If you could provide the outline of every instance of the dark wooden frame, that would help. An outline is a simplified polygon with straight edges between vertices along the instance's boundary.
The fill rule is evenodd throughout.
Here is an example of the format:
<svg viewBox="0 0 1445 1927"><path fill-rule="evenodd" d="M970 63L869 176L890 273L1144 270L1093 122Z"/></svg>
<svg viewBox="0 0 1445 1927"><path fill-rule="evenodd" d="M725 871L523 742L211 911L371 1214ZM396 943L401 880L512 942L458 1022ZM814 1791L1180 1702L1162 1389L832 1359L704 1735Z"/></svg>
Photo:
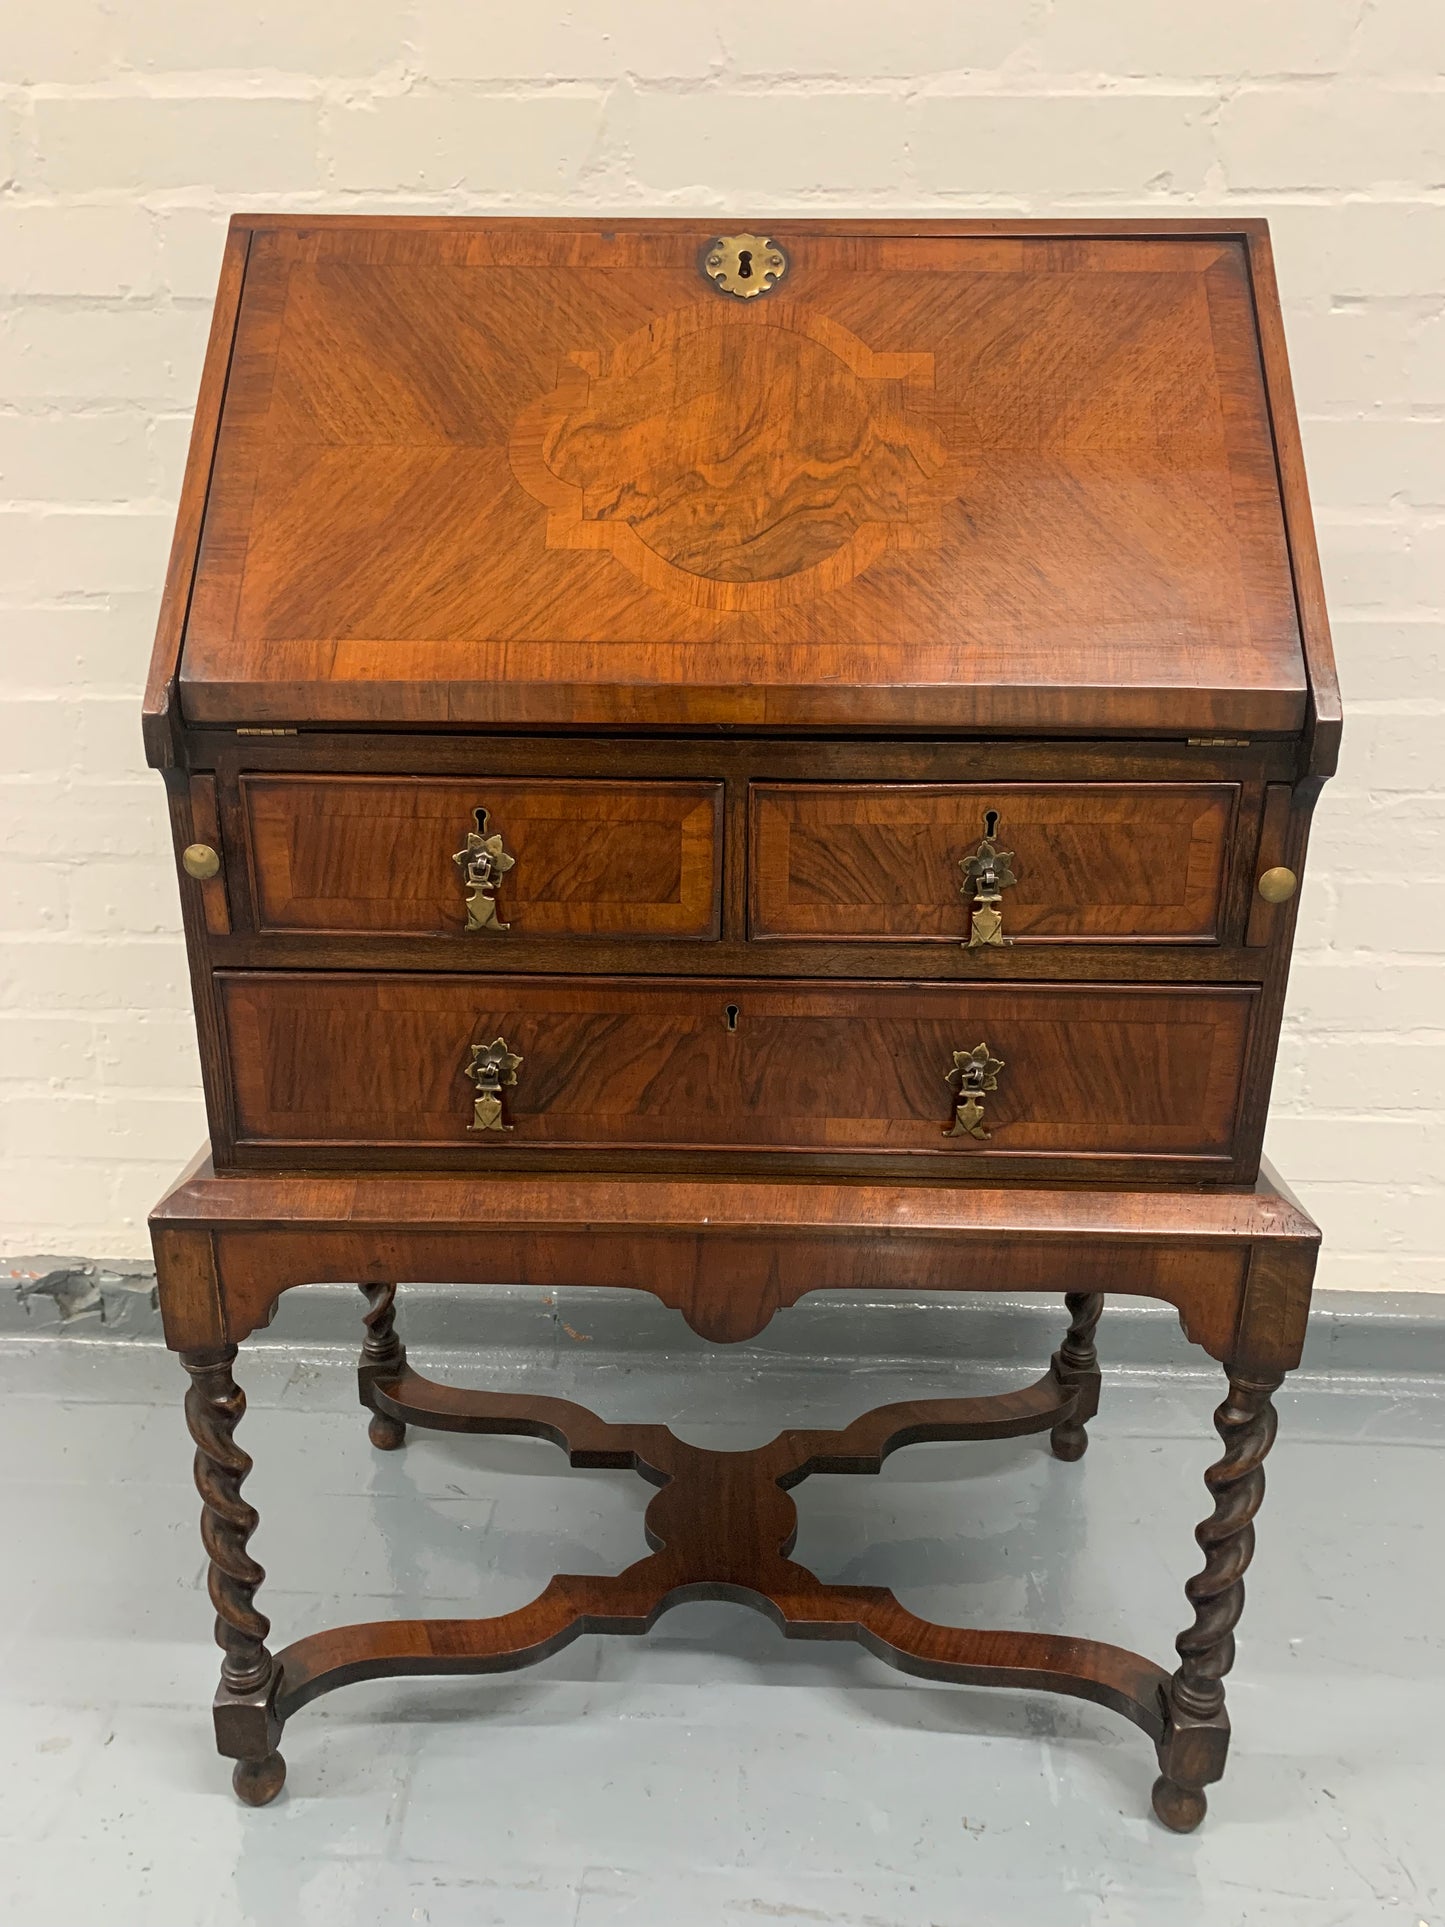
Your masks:
<svg viewBox="0 0 1445 1927"><path fill-rule="evenodd" d="M528 1177L489 1182L432 1175L220 1176L205 1158L183 1176L151 1218L167 1339L192 1377L187 1401L223 1668L214 1711L219 1752L235 1760L235 1790L253 1805L276 1797L286 1773L277 1745L285 1722L316 1696L365 1677L506 1671L542 1660L584 1632L643 1634L670 1605L704 1597L758 1606L791 1638L853 1638L904 1671L942 1680L1063 1692L1110 1707L1142 1728L1158 1749L1155 1813L1176 1831L1197 1826L1228 1749L1224 1691L1274 1420L1269 1396L1300 1358L1319 1233L1267 1177L1252 1192L1164 1193ZM940 1627L911 1615L884 1589L827 1586L789 1559L796 1516L786 1490L814 1471L869 1472L907 1443L1048 1433L1057 1456L1078 1459L1100 1392L1095 1338L1104 1288L1174 1303L1187 1334L1227 1368L1230 1392L1215 1418L1226 1452L1206 1477L1216 1505L1197 1534L1206 1564L1187 1589L1195 1620L1180 1638L1175 1674L1121 1649L1073 1637ZM401 1446L408 1426L549 1438L579 1466L629 1466L661 1489L646 1515L651 1555L615 1577L557 1576L532 1605L491 1620L377 1622L312 1635L272 1655L255 1595L264 1575L246 1548L258 1518L240 1491L252 1462L234 1438L245 1400L231 1373L238 1347L295 1285L338 1278L358 1283L368 1302L358 1384L378 1448ZM398 1281L504 1277L535 1284L646 1289L713 1341L744 1339L812 1288L1037 1290L1066 1298L1070 1326L1044 1377L1019 1393L885 1406L835 1433L789 1431L755 1452L716 1453L685 1445L664 1427L609 1425L564 1400L455 1391L410 1368L394 1322Z"/></svg>

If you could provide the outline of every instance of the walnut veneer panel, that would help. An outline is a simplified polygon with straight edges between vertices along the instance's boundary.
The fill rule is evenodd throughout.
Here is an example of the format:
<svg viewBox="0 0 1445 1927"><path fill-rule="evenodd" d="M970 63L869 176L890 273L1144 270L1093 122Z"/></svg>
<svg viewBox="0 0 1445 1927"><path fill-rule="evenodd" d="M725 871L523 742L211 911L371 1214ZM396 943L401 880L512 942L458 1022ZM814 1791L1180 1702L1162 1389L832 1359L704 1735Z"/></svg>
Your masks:
<svg viewBox="0 0 1445 1927"><path fill-rule="evenodd" d="M219 982L240 1139L259 1144L474 1144L480 1156L505 1155L510 1144L913 1152L930 1164L980 1151L1226 1157L1231 1149L1254 992L1247 988L1028 987L499 978L222 973ZM991 1140L945 1137L954 1112L945 1073L983 1037L1005 1064L997 1093L986 1100ZM471 1132L473 1088L464 1073L471 1046L501 1037L524 1060L508 1102L510 1133Z"/></svg>
<svg viewBox="0 0 1445 1927"><path fill-rule="evenodd" d="M698 270L714 228L686 221L627 228L563 222L278 225L253 231L182 660L183 711L193 721L773 727L1292 731L1304 721L1306 684L1244 241L1218 235L1145 236L828 232L821 224L771 223L792 264L777 290L748 303L721 294Z"/></svg>
<svg viewBox="0 0 1445 1927"><path fill-rule="evenodd" d="M467 781L254 775L241 778L258 921L261 929L405 934L459 933L466 923L466 891L453 855L464 844L479 805L515 860L497 889L498 914L517 936L709 938L718 931L721 863L721 785L702 783L525 782L481 776ZM478 943L495 943L496 937L479 932Z"/></svg>
<svg viewBox="0 0 1445 1927"><path fill-rule="evenodd" d="M960 860L975 851L993 812L997 845L1012 852L1017 882L1003 892L1004 930L1014 939L1208 941L1217 936L1221 892L1238 790L1235 785L755 785L751 794L750 934L760 938L966 939L972 898L961 894Z"/></svg>
<svg viewBox="0 0 1445 1927"><path fill-rule="evenodd" d="M1263 1268L1249 1247L1271 1254L1267 1268L1277 1282L1285 1262L1314 1254L1319 1231L1268 1175L1252 1190L1137 1190L1089 1188L766 1180L532 1173L490 1165L472 1173L220 1174L205 1156L188 1170L151 1214L152 1235L168 1248L162 1310L172 1347L235 1343L268 1318L279 1293L298 1284L328 1280L516 1281L548 1289L619 1287L651 1291L718 1343L753 1337L780 1308L817 1289L918 1292L1053 1290L1060 1294L1096 1279L1118 1293L1159 1297L1178 1305L1191 1337L1221 1359L1244 1354L1244 1342L1287 1367L1299 1357L1267 1297L1246 1288Z"/></svg>

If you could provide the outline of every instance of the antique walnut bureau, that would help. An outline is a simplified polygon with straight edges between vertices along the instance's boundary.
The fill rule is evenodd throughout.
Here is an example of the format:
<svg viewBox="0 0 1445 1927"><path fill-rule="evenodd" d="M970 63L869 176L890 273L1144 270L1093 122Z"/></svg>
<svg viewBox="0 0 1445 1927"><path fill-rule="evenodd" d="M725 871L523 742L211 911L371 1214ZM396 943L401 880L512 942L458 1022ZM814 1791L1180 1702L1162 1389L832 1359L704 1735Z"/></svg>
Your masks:
<svg viewBox="0 0 1445 1927"><path fill-rule="evenodd" d="M214 1722L241 1797L259 1805L282 1786L281 1726L315 1696L362 1677L517 1668L587 1631L639 1634L677 1600L727 1597L762 1607L791 1637L850 1638L914 1674L1075 1694L1125 1714L1157 1745L1156 1812L1177 1830L1197 1825L1228 1745L1223 1699L1280 1380L1299 1357L1318 1233L1259 1166L1309 811L1337 753L1339 713L1267 236L1263 224L237 219L227 245L146 703L146 744L169 789L212 1140L152 1219L168 1340L183 1356L222 1668ZM882 1589L827 1585L792 1561L793 1485L813 1471L868 1472L909 1442L1048 1432L1061 1459L1079 1458L1100 1389L1094 1338L1106 1290L1166 1300L1230 1378L1176 1668L1085 1638L931 1625ZM648 1556L614 1577L558 1576L530 1606L502 1617L346 1626L271 1652L250 1536L236 1351L290 1286L340 1279L366 1294L360 1389L376 1447L400 1447L408 1425L546 1437L584 1466L629 1466L653 1483ZM554 1400L459 1392L411 1369L396 1326L397 1283L431 1280L644 1288L716 1341L746 1339L809 1290L1056 1293L1068 1328L1043 1378L1017 1393L884 1406L837 1432L790 1431L754 1453L715 1453Z"/></svg>

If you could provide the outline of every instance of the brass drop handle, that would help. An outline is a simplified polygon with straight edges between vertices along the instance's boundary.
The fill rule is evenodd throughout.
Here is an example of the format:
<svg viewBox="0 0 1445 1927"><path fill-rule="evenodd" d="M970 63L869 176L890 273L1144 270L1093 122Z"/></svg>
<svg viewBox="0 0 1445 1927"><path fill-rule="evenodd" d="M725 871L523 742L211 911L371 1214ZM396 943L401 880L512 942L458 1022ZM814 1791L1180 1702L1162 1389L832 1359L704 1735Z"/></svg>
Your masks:
<svg viewBox="0 0 1445 1927"><path fill-rule="evenodd" d="M998 811L988 810L984 820L985 834L973 854L959 860L964 879L959 887L965 899L974 898L970 932L966 945L969 949L988 946L1007 947L1013 940L1003 935L1001 903L1003 890L1017 883L1013 852L1000 850L995 839Z"/></svg>
<svg viewBox="0 0 1445 1927"><path fill-rule="evenodd" d="M976 1139L987 1140L993 1135L984 1127L983 1096L997 1090L998 1073L1005 1067L1003 1061L993 1057L986 1043L981 1041L972 1051L953 1053L953 1067L946 1075L946 1081L955 1094L955 1112L953 1124L944 1134L953 1137L968 1135Z"/></svg>
<svg viewBox="0 0 1445 1927"><path fill-rule="evenodd" d="M509 1130L513 1127L504 1121L502 1090L516 1085L518 1069L524 1060L521 1056L510 1051L504 1038L499 1036L491 1044L471 1046L466 1072L476 1089L472 1122L467 1129L474 1131L492 1130L499 1131Z"/></svg>
<svg viewBox="0 0 1445 1927"><path fill-rule="evenodd" d="M495 887L503 876L514 868L516 859L506 850L500 834L487 835L489 811L478 806L474 812L476 828L468 833L465 845L451 857L462 872L466 893L467 920L465 931L505 932L511 926L498 919Z"/></svg>

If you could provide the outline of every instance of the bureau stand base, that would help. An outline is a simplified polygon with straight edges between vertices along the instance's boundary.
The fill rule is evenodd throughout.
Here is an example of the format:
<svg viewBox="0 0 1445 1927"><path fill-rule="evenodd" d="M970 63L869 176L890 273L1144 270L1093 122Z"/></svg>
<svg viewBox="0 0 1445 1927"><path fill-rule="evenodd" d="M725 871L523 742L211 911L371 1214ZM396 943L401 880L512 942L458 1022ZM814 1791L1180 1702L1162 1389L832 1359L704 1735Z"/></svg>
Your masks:
<svg viewBox="0 0 1445 1927"><path fill-rule="evenodd" d="M519 1177L219 1175L203 1156L158 1206L151 1220L166 1335L190 1378L186 1399L222 1677L213 1705L218 1751L235 1762L235 1792L253 1806L275 1799L286 1777L278 1743L288 1718L326 1691L370 1677L511 1671L544 1659L584 1633L643 1635L672 1604L718 1598L755 1607L791 1638L850 1639L902 1671L941 1681L1063 1693L1113 1709L1143 1729L1159 1752L1154 1813L1177 1832L1197 1826L1229 1745L1225 1693L1275 1422L1271 1396L1301 1354L1318 1231L1267 1175L1249 1193L1177 1194L923 1188ZM890 1453L912 1443L1047 1434L1058 1458L1078 1459L1100 1394L1094 1336L1108 1290L1172 1303L1188 1336L1226 1369L1229 1390L1214 1419L1224 1450L1204 1475L1212 1507L1195 1531L1203 1562L1185 1588L1192 1619L1177 1639L1174 1671L1114 1646L1073 1637L943 1626L917 1618L886 1589L828 1585L790 1558L797 1522L789 1490L812 1473L876 1472ZM232 1373L239 1347L295 1286L359 1277L367 1311L357 1381L376 1447L401 1448L411 1427L545 1438L583 1467L630 1468L658 1488L645 1515L650 1554L613 1576L558 1575L527 1607L488 1619L403 1621L333 1628L273 1653L257 1595L266 1576L248 1549L259 1518L241 1492L252 1462L236 1437L246 1400ZM484 1285L502 1275L527 1285L647 1289L717 1343L747 1339L809 1289L959 1291L965 1278L1064 1299L1070 1323L1046 1373L1033 1385L994 1397L907 1402L883 1407L836 1431L791 1429L752 1452L706 1452L659 1426L614 1425L565 1400L464 1391L431 1382L410 1368L395 1320L397 1282L445 1278Z"/></svg>
<svg viewBox="0 0 1445 1927"><path fill-rule="evenodd" d="M575 1467L629 1469L660 1489L645 1513L649 1555L616 1575L557 1575L528 1606L492 1618L377 1622L333 1629L299 1640L276 1655L265 1713L265 1756L237 1763L235 1789L248 1803L261 1805L279 1793L285 1772L275 1742L289 1717L320 1695L356 1681L383 1677L512 1671L543 1661L583 1634L644 1635L671 1606L697 1600L728 1600L759 1609L790 1638L851 1640L903 1672L940 1681L1053 1691L1107 1706L1144 1730L1166 1758L1170 1747L1167 1671L1117 1646L1064 1636L949 1627L914 1616L884 1587L829 1586L789 1557L798 1525L789 1490L814 1473L876 1473L893 1452L909 1444L1007 1438L1048 1431L1071 1459L1087 1444L1082 1427L1097 1405L1098 1373L1073 1377L1058 1355L1048 1373L1026 1389L985 1397L918 1401L883 1405L836 1431L789 1429L755 1450L722 1452L687 1445L664 1426L610 1424L569 1400L460 1390L433 1382L404 1364L386 1380L362 1374L363 1401L373 1409L372 1432L387 1447L402 1442L405 1427L545 1439L564 1450ZM1180 1831L1197 1825L1206 1810L1203 1792L1165 1779L1161 1818ZM1220 1716L1212 1748L1221 1769L1228 1725Z"/></svg>

